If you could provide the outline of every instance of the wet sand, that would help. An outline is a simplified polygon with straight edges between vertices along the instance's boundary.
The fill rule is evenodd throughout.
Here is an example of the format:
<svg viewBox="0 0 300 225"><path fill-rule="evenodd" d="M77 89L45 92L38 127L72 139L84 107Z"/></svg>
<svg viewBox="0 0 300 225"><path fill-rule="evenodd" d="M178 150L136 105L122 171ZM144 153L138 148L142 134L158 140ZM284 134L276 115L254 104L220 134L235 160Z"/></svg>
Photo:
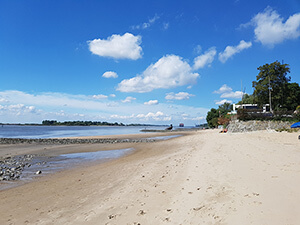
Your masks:
<svg viewBox="0 0 300 225"><path fill-rule="evenodd" d="M193 131L188 135L168 140L151 143L130 143L98 145L47 146L45 150L43 146L0 146L0 152L5 155L8 151L13 154L41 152L46 155L91 151L96 151L100 149L121 149L131 147L136 148L133 153L117 159L101 164L93 163L60 172L40 178L33 182L11 189L0 191L0 224L137 224L258 224L282 224L297 225L300 220L300 187L300 142L296 133L257 132L238 134L220 134L216 129L206 131Z"/></svg>

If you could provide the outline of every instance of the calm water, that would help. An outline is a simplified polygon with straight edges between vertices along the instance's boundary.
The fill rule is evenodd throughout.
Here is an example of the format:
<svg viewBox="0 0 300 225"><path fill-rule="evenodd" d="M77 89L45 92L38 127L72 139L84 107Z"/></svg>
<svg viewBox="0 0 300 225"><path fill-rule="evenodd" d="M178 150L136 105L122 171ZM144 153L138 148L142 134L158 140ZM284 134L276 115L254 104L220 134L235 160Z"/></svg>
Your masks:
<svg viewBox="0 0 300 225"><path fill-rule="evenodd" d="M104 151L78 153L64 154L54 157L39 156L35 156L30 162L31 166L27 167L25 166L23 171L20 177L20 179L11 181L0 181L0 191L3 190L22 185L42 176L43 176L67 169L75 167L80 167L81 165L89 163L95 161L93 162L101 163L112 159L117 158L129 153L135 149L131 148L128 148L126 149L120 149ZM42 171L42 173L38 175L35 173L38 171Z"/></svg>
<svg viewBox="0 0 300 225"><path fill-rule="evenodd" d="M106 151L89 152L66 154L64 154L54 157L37 156L33 158L32 166L28 168L26 167L23 172L20 180L12 181L0 181L0 190L2 190L13 187L18 186L31 181L35 178L76 166L78 166L83 163L89 163L93 161L96 161L100 163L111 159L118 158L133 151L135 149L130 148L126 149L118 149ZM94 127L72 126L27 126L5 125L0 127L0 137L13 138L44 138L67 137L73 137L101 135L133 134L140 133L140 129L163 130L166 128L162 126L131 126L127 127L105 126ZM179 135L169 135L171 136L157 137L153 137L150 139L165 140L181 136ZM34 174L39 170L43 173L40 175Z"/></svg>
<svg viewBox="0 0 300 225"><path fill-rule="evenodd" d="M162 126L118 126L87 126L89 127L81 126L29 126L7 125L0 126L0 138L45 138L68 137L72 137L93 136L108 135L131 134L135 134L140 133L140 129L166 129Z"/></svg>

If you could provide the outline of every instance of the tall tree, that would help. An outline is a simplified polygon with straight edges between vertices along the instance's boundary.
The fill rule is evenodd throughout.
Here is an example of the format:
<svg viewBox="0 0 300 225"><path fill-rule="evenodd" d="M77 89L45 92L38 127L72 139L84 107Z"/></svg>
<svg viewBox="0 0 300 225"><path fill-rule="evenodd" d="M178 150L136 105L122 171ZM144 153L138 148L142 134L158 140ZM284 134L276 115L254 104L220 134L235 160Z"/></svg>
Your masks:
<svg viewBox="0 0 300 225"><path fill-rule="evenodd" d="M259 106L269 103L269 87L271 90L271 100L272 108L277 109L285 106L286 100L286 94L288 82L292 79L287 74L291 72L288 64L282 64L277 61L270 64L266 64L262 66L258 67L259 73L256 77L256 81L253 81L254 93L257 102Z"/></svg>
<svg viewBox="0 0 300 225"><path fill-rule="evenodd" d="M207 120L208 125L210 128L217 127L219 124L219 118L222 117L224 118L227 114L228 112L232 111L232 104L225 102L224 104L220 105L219 105L218 109L212 108L207 114L206 120Z"/></svg>
<svg viewBox="0 0 300 225"><path fill-rule="evenodd" d="M285 94L286 94L286 100L284 106L286 108L289 110L295 110L298 105L300 105L300 87L298 83L288 83L287 86L287 90Z"/></svg>
<svg viewBox="0 0 300 225"><path fill-rule="evenodd" d="M232 104L231 104L227 102L225 102L225 103L219 106L218 110L220 111L221 115L225 116L225 115L233 109Z"/></svg>
<svg viewBox="0 0 300 225"><path fill-rule="evenodd" d="M246 104L253 104L255 103L254 96L255 95L251 95L245 94L244 93L243 100L239 101L237 104L237 105Z"/></svg>
<svg viewBox="0 0 300 225"><path fill-rule="evenodd" d="M219 115L218 111L214 108L210 108L212 109L207 113L206 119L209 127L212 128L217 126L218 125L217 123Z"/></svg>

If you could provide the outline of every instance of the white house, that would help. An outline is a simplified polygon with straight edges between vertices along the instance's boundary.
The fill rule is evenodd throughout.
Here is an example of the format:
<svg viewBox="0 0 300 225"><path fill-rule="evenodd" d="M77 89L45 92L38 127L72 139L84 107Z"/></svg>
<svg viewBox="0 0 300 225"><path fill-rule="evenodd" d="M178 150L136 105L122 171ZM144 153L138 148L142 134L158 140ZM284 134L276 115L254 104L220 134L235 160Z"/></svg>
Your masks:
<svg viewBox="0 0 300 225"><path fill-rule="evenodd" d="M247 109L252 110L250 109L255 109L259 110L258 105L256 104L243 104L239 105L233 104L233 110L228 114L237 114L237 110L240 109ZM262 113L266 113L271 111L270 110L269 104L264 104L262 109Z"/></svg>

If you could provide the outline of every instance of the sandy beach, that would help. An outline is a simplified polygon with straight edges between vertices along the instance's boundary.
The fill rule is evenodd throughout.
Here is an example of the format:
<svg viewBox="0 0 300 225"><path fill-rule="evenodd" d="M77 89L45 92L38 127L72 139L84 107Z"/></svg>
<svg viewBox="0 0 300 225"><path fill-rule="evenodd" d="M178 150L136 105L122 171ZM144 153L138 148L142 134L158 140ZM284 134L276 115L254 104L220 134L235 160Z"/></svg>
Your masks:
<svg viewBox="0 0 300 225"><path fill-rule="evenodd" d="M40 153L51 156L66 153L126 148L131 147L136 150L129 155L100 164L95 163L83 165L42 177L24 185L18 187L0 191L0 224L114 224L118 225L171 224L208 224L229 225L233 224L276 225L295 225L300 223L300 142L297 133L280 133L269 131L246 133L221 133L217 130L208 130L204 131L191 131L186 135L171 139L152 143L133 143L47 146L31 145L0 145L0 155L5 157L8 153L13 155Z"/></svg>

